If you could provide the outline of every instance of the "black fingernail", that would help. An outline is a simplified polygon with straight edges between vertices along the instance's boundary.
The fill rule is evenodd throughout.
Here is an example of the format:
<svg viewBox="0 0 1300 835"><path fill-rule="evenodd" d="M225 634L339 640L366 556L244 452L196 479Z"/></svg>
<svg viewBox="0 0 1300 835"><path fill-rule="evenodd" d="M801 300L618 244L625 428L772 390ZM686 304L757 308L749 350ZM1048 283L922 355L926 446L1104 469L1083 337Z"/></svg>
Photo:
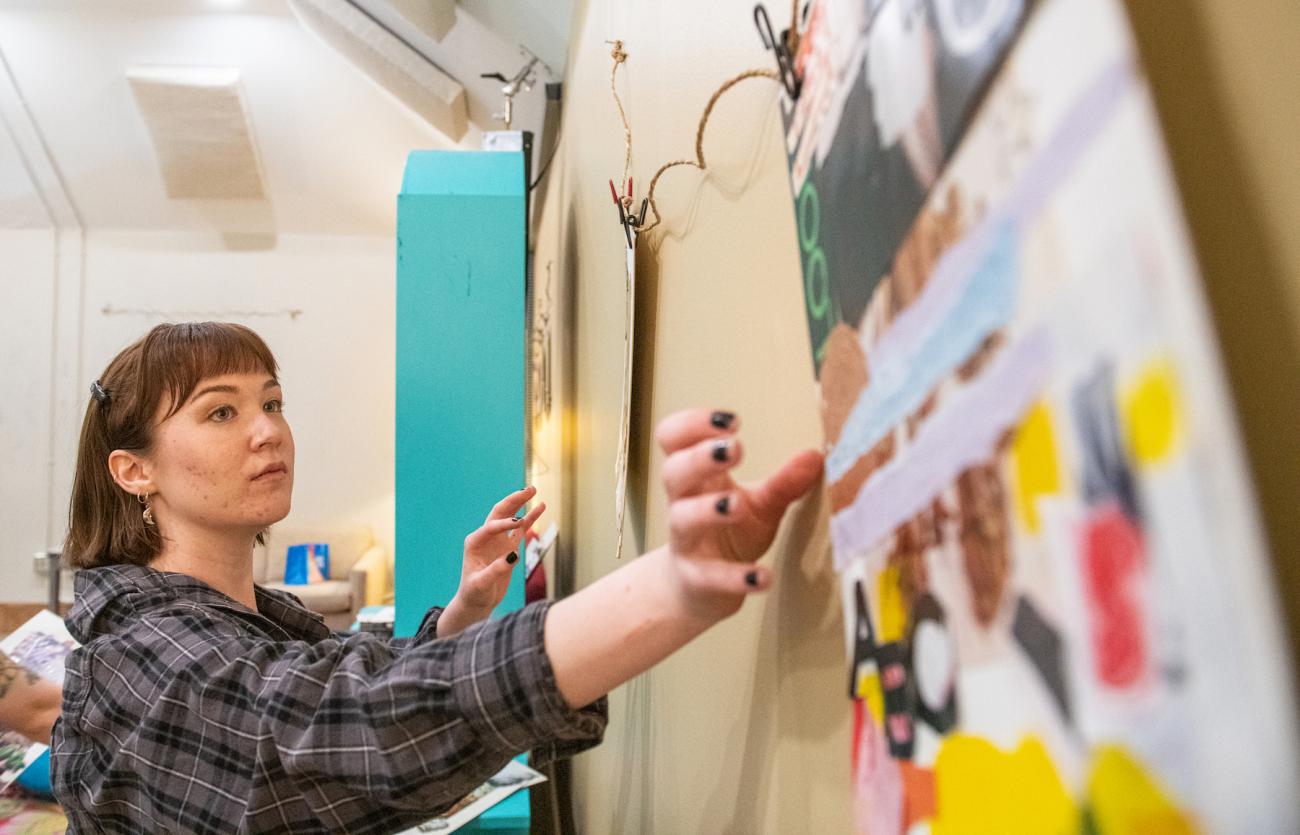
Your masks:
<svg viewBox="0 0 1300 835"><path fill-rule="evenodd" d="M745 581L748 586L757 588L759 580L757 571L751 571L745 574Z"/></svg>
<svg viewBox="0 0 1300 835"><path fill-rule="evenodd" d="M730 496L724 496L717 500L715 507L716 511L721 515L727 515L730 510Z"/></svg>
<svg viewBox="0 0 1300 835"><path fill-rule="evenodd" d="M724 462L728 460L730 447L730 442L724 440L715 444L712 451L712 458L718 462Z"/></svg>
<svg viewBox="0 0 1300 835"><path fill-rule="evenodd" d="M711 416L711 424L718 429L726 429L730 428L735 418L735 414L730 412L722 411L714 411Z"/></svg>
<svg viewBox="0 0 1300 835"><path fill-rule="evenodd" d="M513 564L518 561L518 556L517 552L511 552L506 558L506 562L509 564Z"/></svg>

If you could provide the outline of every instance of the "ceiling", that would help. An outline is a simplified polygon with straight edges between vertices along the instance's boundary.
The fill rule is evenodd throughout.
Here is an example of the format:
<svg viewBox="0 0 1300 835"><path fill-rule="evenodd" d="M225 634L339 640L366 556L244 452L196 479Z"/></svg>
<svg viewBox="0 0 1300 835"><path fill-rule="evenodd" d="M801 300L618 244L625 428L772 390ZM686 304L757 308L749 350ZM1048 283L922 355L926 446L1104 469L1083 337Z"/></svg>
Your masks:
<svg viewBox="0 0 1300 835"><path fill-rule="evenodd" d="M387 235L394 229L395 201L406 156L413 149L479 147L482 131L498 128L491 115L501 109L500 82L478 78L480 72L514 73L526 60L518 46L525 45L560 75L565 62L571 2L539 0L461 0L454 24L440 42L410 27L399 33L404 41L465 87L471 127L458 144L442 134L302 26L285 0L0 0L0 155L0 229L43 227L51 222L31 168L50 168L85 229L104 229L365 235ZM168 199L149 129L127 84L127 69L139 65L235 67L261 171L265 199ZM541 132L544 107L543 81L560 79L540 71L536 88L515 98L515 128ZM351 0L371 18L393 30L404 22L383 0Z"/></svg>

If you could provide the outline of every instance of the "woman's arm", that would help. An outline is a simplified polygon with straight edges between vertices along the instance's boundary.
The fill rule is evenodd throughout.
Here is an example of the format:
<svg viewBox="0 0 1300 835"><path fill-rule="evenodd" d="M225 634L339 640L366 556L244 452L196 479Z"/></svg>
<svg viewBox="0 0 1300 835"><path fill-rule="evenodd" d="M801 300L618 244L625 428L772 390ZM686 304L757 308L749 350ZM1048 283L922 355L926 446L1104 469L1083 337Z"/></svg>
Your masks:
<svg viewBox="0 0 1300 835"><path fill-rule="evenodd" d="M54 683L22 667L0 651L0 730L13 730L33 741L49 744L51 729L60 712L61 700L61 688Z"/></svg>
<svg viewBox="0 0 1300 835"><path fill-rule="evenodd" d="M534 605L447 638L401 648L366 633L309 642L269 640L252 634L221 614L181 602L174 611L150 615L128 632L90 643L70 656L67 670L69 695L56 735L52 776L56 796L85 820L116 820L123 831L282 831L288 820L327 822L332 831L396 831L415 824L455 802L500 769L513 756L530 749L542 763L598 743L607 719L603 700L581 710L570 710L557 689L543 646L546 604Z"/></svg>
<svg viewBox="0 0 1300 835"><path fill-rule="evenodd" d="M752 564L770 547L788 505L811 490L821 474L822 455L812 450L796 455L767 480L747 487L736 484L728 474L742 459L734 415L697 410L674 414L659 425L656 438L668 456L662 472L669 497L670 542L552 606L546 620L545 645L561 693L569 707L583 706L653 666L717 622L738 610L746 595L770 586L771 570Z"/></svg>

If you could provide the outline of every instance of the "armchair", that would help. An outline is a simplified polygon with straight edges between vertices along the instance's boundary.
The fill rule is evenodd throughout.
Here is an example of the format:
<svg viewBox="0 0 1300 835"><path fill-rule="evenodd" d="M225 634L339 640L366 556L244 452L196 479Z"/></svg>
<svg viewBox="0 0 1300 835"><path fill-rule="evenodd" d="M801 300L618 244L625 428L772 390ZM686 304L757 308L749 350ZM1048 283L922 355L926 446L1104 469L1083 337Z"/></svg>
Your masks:
<svg viewBox="0 0 1300 835"><path fill-rule="evenodd" d="M362 606L380 604L391 598L391 575L386 548L375 542L370 528L362 527L328 530L294 527L275 527L268 532L266 544L257 546L254 551L254 581L259 585L286 591L298 597L307 608L323 616L328 627L337 630L348 629ZM287 585L283 583L288 546L302 543L328 543L330 550L330 574L325 582L306 585Z"/></svg>

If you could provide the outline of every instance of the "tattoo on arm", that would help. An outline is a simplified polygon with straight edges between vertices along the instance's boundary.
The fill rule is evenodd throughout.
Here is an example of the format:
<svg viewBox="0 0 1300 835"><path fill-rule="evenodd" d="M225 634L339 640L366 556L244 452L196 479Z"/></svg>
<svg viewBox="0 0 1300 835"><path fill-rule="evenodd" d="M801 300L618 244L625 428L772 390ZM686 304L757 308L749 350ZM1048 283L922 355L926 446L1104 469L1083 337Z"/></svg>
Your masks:
<svg viewBox="0 0 1300 835"><path fill-rule="evenodd" d="M0 699L4 698L17 678L21 668L6 655L0 652Z"/></svg>

